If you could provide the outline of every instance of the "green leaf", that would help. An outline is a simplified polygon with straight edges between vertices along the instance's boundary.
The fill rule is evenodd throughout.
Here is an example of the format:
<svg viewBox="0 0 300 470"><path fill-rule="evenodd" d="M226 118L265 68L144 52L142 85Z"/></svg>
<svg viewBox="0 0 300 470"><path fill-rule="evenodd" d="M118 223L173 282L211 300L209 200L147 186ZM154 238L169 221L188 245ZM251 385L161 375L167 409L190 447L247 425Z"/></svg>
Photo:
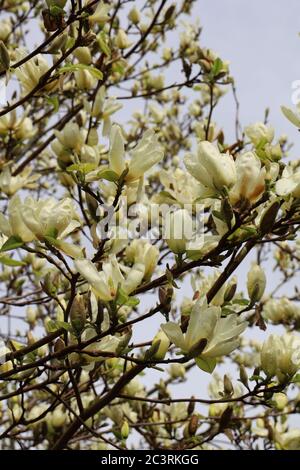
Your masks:
<svg viewBox="0 0 300 470"><path fill-rule="evenodd" d="M216 359L214 358L209 358L197 357L199 358L195 358L196 365L202 370L206 372L211 374L214 370L216 366Z"/></svg>
<svg viewBox="0 0 300 470"><path fill-rule="evenodd" d="M73 331L72 327L69 323L62 321L56 321L55 323L57 327L57 329L62 328L66 330L71 332Z"/></svg>
<svg viewBox="0 0 300 470"><path fill-rule="evenodd" d="M20 237L16 236L11 236L3 245L0 251L0 252L9 251L20 247L24 245L24 243Z"/></svg>
<svg viewBox="0 0 300 470"><path fill-rule="evenodd" d="M106 56L110 56L111 54L110 48L109 47L107 43L107 34L103 31L101 31L97 38L98 39L98 43L101 50Z"/></svg>
<svg viewBox="0 0 300 470"><path fill-rule="evenodd" d="M50 12L52 16L56 16L60 17L65 15L65 13L64 9L58 6L58 5L54 5L50 7Z"/></svg>
<svg viewBox="0 0 300 470"><path fill-rule="evenodd" d="M98 173L97 175L100 179L104 179L113 182L118 181L120 176L115 172L112 170L106 169L108 170L103 170Z"/></svg>
<svg viewBox="0 0 300 470"><path fill-rule="evenodd" d="M139 304L140 300L134 297L129 297L121 287L119 287L117 296L116 301L117 304L122 306L124 305L134 307Z"/></svg>
<svg viewBox="0 0 300 470"><path fill-rule="evenodd" d="M82 174L87 174L96 169L96 165L93 163L80 163L76 164L73 164L67 167L67 171L69 172L78 171L84 173Z"/></svg>
<svg viewBox="0 0 300 470"><path fill-rule="evenodd" d="M61 328L62 328L68 331L72 332L73 330L71 325L65 322L61 321L59 321L49 320L46 325L47 331L50 333L58 330Z"/></svg>
<svg viewBox="0 0 300 470"><path fill-rule="evenodd" d="M211 71L212 76L215 76L219 74L223 67L223 63L221 59L219 58L216 58L214 62Z"/></svg>
<svg viewBox="0 0 300 470"><path fill-rule="evenodd" d="M295 375L291 381L291 383L299 383L300 381L300 375L299 373Z"/></svg>
<svg viewBox="0 0 300 470"><path fill-rule="evenodd" d="M15 260L14 259L9 257L3 257L5 256L1 257L0 258L0 263L7 266L17 267L18 266L22 266L26 265L26 263L21 261Z"/></svg>
<svg viewBox="0 0 300 470"><path fill-rule="evenodd" d="M47 103L53 106L53 110L56 114L58 112L59 108L59 101L58 96L49 97L49 95L46 99Z"/></svg>
<svg viewBox="0 0 300 470"><path fill-rule="evenodd" d="M82 70L86 70L90 72L92 76L101 81L103 77L103 73L99 70L92 66L84 64L70 64L62 67L57 71L58 74L69 73L70 73Z"/></svg>
<svg viewBox="0 0 300 470"><path fill-rule="evenodd" d="M56 239L58 235L58 231L57 228L53 227L54 228L50 228L46 234L46 237L48 237L52 239Z"/></svg>

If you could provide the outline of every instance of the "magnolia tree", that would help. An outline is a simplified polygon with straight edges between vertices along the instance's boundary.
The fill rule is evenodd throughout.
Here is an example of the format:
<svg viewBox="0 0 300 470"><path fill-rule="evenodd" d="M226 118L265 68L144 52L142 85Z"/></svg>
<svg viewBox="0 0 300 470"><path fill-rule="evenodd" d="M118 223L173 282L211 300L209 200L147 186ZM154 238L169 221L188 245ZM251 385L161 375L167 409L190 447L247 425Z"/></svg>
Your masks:
<svg viewBox="0 0 300 470"><path fill-rule="evenodd" d="M202 44L200 26L194 19L196 0L105 1L93 0L1 0L0 31L1 108L0 113L1 154L0 169L0 262L1 266L0 439L1 449L205 449L224 448L247 449L300 449L300 429L295 429L295 416L299 412L300 324L300 294L295 284L300 262L300 246L296 236L300 221L300 173L298 160L286 161L290 146L285 136L276 137L266 115L258 122L241 129L235 84L227 62ZM225 93L231 93L236 112L231 116L233 132L229 138L213 119ZM296 111L283 107L286 117L300 129L300 118ZM239 284L234 272L242 265L247 274L247 286ZM270 281L266 289L266 268Z"/></svg>

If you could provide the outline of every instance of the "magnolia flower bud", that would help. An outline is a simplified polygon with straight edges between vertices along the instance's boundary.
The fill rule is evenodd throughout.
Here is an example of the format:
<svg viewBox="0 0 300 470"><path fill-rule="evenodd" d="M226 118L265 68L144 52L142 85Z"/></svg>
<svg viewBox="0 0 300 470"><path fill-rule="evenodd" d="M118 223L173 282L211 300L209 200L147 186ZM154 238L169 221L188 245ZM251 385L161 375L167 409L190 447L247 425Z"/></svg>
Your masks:
<svg viewBox="0 0 300 470"><path fill-rule="evenodd" d="M257 123L251 125L245 128L245 133L246 135L251 141L255 146L257 146L261 143L271 143L274 137L274 129L265 125L265 124L261 122L257 122Z"/></svg>
<svg viewBox="0 0 300 470"><path fill-rule="evenodd" d="M70 318L72 326L76 333L79 334L83 331L85 325L86 319L86 307L84 299L82 295L78 294L77 294L73 300L70 312Z"/></svg>
<svg viewBox="0 0 300 470"><path fill-rule="evenodd" d="M121 427L121 434L122 438L126 440L128 438L130 430L129 425L127 420L124 420L124 421Z"/></svg>
<svg viewBox="0 0 300 470"><path fill-rule="evenodd" d="M158 348L153 356L155 359L159 360L163 360L169 348L170 344L170 342L168 338L165 333L161 330L159 330L157 334L155 336L152 342L153 347L157 346L157 348Z"/></svg>
<svg viewBox="0 0 300 470"><path fill-rule="evenodd" d="M89 90L95 86L97 79L87 70L79 70L74 73L76 83L78 88L82 90Z"/></svg>
<svg viewBox="0 0 300 470"><path fill-rule="evenodd" d="M189 422L188 428L189 436L194 436L196 433L198 428L199 420L198 416L196 415L192 415Z"/></svg>
<svg viewBox="0 0 300 470"><path fill-rule="evenodd" d="M250 300L252 304L260 300L264 293L266 285L266 277L264 272L262 268L257 264L253 263L247 277L247 285L248 293Z"/></svg>
<svg viewBox="0 0 300 470"><path fill-rule="evenodd" d="M234 393L234 389L231 381L229 377L225 374L224 377L223 381L224 385L224 395L226 396L230 396Z"/></svg>
<svg viewBox="0 0 300 470"><path fill-rule="evenodd" d="M128 15L128 19L134 24L138 24L140 20L140 14L139 10L135 7L133 7L130 11Z"/></svg>
<svg viewBox="0 0 300 470"><path fill-rule="evenodd" d="M173 365L172 363L168 371L172 379L180 378L184 378L185 374L185 368L183 364L178 364L174 363Z"/></svg>
<svg viewBox="0 0 300 470"><path fill-rule="evenodd" d="M279 392L281 393L276 393L273 395L273 399L276 405L276 408L281 411L285 408L289 401L288 398L285 393L283 393Z"/></svg>
<svg viewBox="0 0 300 470"><path fill-rule="evenodd" d="M57 408L53 411L53 412L51 416L51 425L55 428L61 428L64 424L66 420L66 416L64 412L61 409Z"/></svg>
<svg viewBox="0 0 300 470"><path fill-rule="evenodd" d="M245 365L240 365L240 379L241 383L247 387L248 387L248 375L245 367L243 366Z"/></svg>
<svg viewBox="0 0 300 470"><path fill-rule="evenodd" d="M26 318L29 324L32 326L34 325L36 321L37 313L36 309L32 307L28 307L26 310Z"/></svg>
<svg viewBox="0 0 300 470"><path fill-rule="evenodd" d="M131 43L127 35L123 29L119 29L115 39L115 43L118 48L123 49L130 47Z"/></svg>
<svg viewBox="0 0 300 470"><path fill-rule="evenodd" d="M189 213L186 209L180 209L175 212L169 213L166 215L165 228L165 238L170 250L177 254L183 254L186 250L187 242L192 238L192 234L193 222L191 217Z"/></svg>
<svg viewBox="0 0 300 470"><path fill-rule="evenodd" d="M203 141L198 144L197 155L186 155L184 162L187 169L192 176L193 176L205 186L215 192L220 191L225 187L230 188L236 183L236 171L234 161L231 155L227 154L221 154L218 149L214 145L207 141Z"/></svg>
<svg viewBox="0 0 300 470"><path fill-rule="evenodd" d="M92 58L90 49L87 47L78 47L73 53L74 55L78 60L81 64L90 65L92 61Z"/></svg>

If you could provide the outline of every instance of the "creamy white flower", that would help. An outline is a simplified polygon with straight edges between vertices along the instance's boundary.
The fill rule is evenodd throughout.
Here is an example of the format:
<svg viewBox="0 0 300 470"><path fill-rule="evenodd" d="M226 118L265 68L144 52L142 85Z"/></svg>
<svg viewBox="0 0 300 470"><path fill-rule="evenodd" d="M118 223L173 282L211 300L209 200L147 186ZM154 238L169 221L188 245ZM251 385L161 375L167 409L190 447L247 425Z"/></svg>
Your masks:
<svg viewBox="0 0 300 470"><path fill-rule="evenodd" d="M247 322L240 320L237 315L233 314L229 315L225 318L221 318L221 308L214 306L209 307L206 303L201 305L201 301L197 301L193 308L191 313L187 332L184 334L177 323L171 322L161 325L161 327L168 337L183 353L188 355L192 353L193 349L197 347L203 338L207 341L205 347L199 355L200 357L215 358L228 354L238 347L240 341L238 336L247 328Z"/></svg>
<svg viewBox="0 0 300 470"><path fill-rule="evenodd" d="M163 194L163 196L159 195L155 195L154 202L162 200L171 203L175 200L180 204L189 204L199 198L203 195L203 191L197 180L187 173L180 168L176 168L175 171L171 170L167 171L163 169L160 172L159 176L160 180L164 187L166 193Z"/></svg>
<svg viewBox="0 0 300 470"><path fill-rule="evenodd" d="M50 66L46 60L43 56L40 54L26 62L15 70L15 73L22 86L22 92L24 95L28 94L38 85L41 78L44 74L48 72ZM58 84L58 80L55 80L46 85L42 88L48 92L54 91ZM22 59L23 52L18 59ZM41 90L39 93L43 93Z"/></svg>
<svg viewBox="0 0 300 470"><path fill-rule="evenodd" d="M192 239L193 233L193 222L190 213L185 209L180 209L176 211L166 214L165 221L164 233L164 237L169 247L173 252L177 254L184 253L186 250L187 242Z"/></svg>
<svg viewBox="0 0 300 470"><path fill-rule="evenodd" d="M88 17L89 22L93 24L96 23L101 24L99 25L104 25L110 18L108 14L112 7L110 4L103 3L101 0L100 2L97 6L93 14ZM87 6L92 1L90 0L86 2Z"/></svg>
<svg viewBox="0 0 300 470"><path fill-rule="evenodd" d="M275 324L282 324L280 323L287 324L292 323L300 320L300 307L296 303L292 302L286 297L283 297L279 299L269 299L263 307L263 314L264 318L270 321Z"/></svg>
<svg viewBox="0 0 300 470"><path fill-rule="evenodd" d="M251 268L247 275L247 286L249 298L253 302L259 301L262 297L264 293L266 285L266 276L261 266L253 262Z"/></svg>
<svg viewBox="0 0 300 470"><path fill-rule="evenodd" d="M256 146L263 142L264 143L271 143L274 137L274 129L271 127L266 126L263 122L258 122L248 126L245 128L245 132L246 136L250 139L252 143Z"/></svg>
<svg viewBox="0 0 300 470"><path fill-rule="evenodd" d="M0 23L0 40L4 41L4 43L12 30L12 24L11 19L9 16L8 18L4 18Z"/></svg>
<svg viewBox="0 0 300 470"><path fill-rule="evenodd" d="M78 260L74 262L75 267L83 277L90 285L95 295L99 298L105 301L109 301L115 298L119 286L129 295L141 282L144 276L145 270L144 265L140 263L134 264L132 268L122 267L123 270L127 276L123 276L115 255L111 255L102 265L101 272L99 272L91 261L86 259Z"/></svg>
<svg viewBox="0 0 300 470"><path fill-rule="evenodd" d="M225 187L230 188L236 183L236 170L233 158L228 154L222 154L214 145L207 141L202 141L198 145L196 154L189 154L185 156L184 163L190 174L194 177L204 186L214 191L220 191Z"/></svg>
<svg viewBox="0 0 300 470"><path fill-rule="evenodd" d="M293 429L286 432L282 433L281 433L277 431L275 433L275 438L281 449L286 450L300 450L300 429Z"/></svg>
<svg viewBox="0 0 300 470"><path fill-rule="evenodd" d="M0 212L0 231L8 237L14 236L19 237L25 242L29 242L34 240L35 236L33 232L29 229L23 221L22 214L22 203L20 197L15 195L10 199L8 206L8 219Z"/></svg>
<svg viewBox="0 0 300 470"><path fill-rule="evenodd" d="M40 176L39 174L31 175L32 171L30 167L25 168L21 173L13 177L9 168L10 167L5 167L0 175L0 188L3 192L9 196L11 196L16 193L19 189L24 188L34 188L35 184L34 183L38 180Z"/></svg>
<svg viewBox="0 0 300 470"><path fill-rule="evenodd" d="M276 193L280 196L286 196L291 195L296 198L300 197L300 171L293 172L291 168L286 167L282 174L282 178L277 181L275 187Z"/></svg>
<svg viewBox="0 0 300 470"><path fill-rule="evenodd" d="M51 197L44 200L37 201L30 197L27 197L21 207L21 216L24 224L38 239L48 235L60 239L67 237L71 233L80 226L79 218L75 211L72 199L66 198L59 201Z"/></svg>
<svg viewBox="0 0 300 470"><path fill-rule="evenodd" d="M289 108L284 106L281 106L281 109L286 118L293 124L298 128L300 128L300 117L299 112L296 112Z"/></svg>
<svg viewBox="0 0 300 470"><path fill-rule="evenodd" d="M109 162L109 168L111 169L121 176L122 172L128 167L128 172L125 178L126 182L131 183L139 179L153 166L157 163L162 160L164 153L161 145L159 144L157 135L151 130L147 130L143 135L143 136L134 149L129 152L130 156L130 160L127 162L125 161L124 138L121 130L118 125L113 125L111 131L110 139Z"/></svg>
<svg viewBox="0 0 300 470"><path fill-rule="evenodd" d="M73 149L79 151L84 144L85 140L85 137L81 131L77 123L67 123L64 127L62 131L54 130L54 133L59 142L64 148L69 149Z"/></svg>
<svg viewBox="0 0 300 470"><path fill-rule="evenodd" d="M28 108L22 116L17 116L16 109L0 117L0 134L6 134L11 133L15 138L20 140L27 139L33 136L35 131L33 127L32 120L27 117L29 110Z"/></svg>
<svg viewBox="0 0 300 470"><path fill-rule="evenodd" d="M97 79L91 74L89 70L79 70L74 73L74 75L76 84L79 90L89 90L93 88L97 82Z"/></svg>
<svg viewBox="0 0 300 470"><path fill-rule="evenodd" d="M252 203L256 202L261 196L265 189L266 170L264 166L262 169L261 163L254 153L248 152L238 156L235 163L237 176L237 181L230 191L230 200L232 204L236 204L239 200L246 200Z"/></svg>
<svg viewBox="0 0 300 470"><path fill-rule="evenodd" d="M300 366L300 337L293 334L287 334L280 336L272 334L268 338L263 344L261 352L261 366L266 375L271 378L276 375L280 382L284 382L292 377L298 370Z"/></svg>
<svg viewBox="0 0 300 470"><path fill-rule="evenodd" d="M159 256L159 252L158 248L150 243L146 240L142 239L134 239L126 249L125 254L128 261L134 264L139 263L144 265L145 269L144 279L149 280L154 271L156 267Z"/></svg>

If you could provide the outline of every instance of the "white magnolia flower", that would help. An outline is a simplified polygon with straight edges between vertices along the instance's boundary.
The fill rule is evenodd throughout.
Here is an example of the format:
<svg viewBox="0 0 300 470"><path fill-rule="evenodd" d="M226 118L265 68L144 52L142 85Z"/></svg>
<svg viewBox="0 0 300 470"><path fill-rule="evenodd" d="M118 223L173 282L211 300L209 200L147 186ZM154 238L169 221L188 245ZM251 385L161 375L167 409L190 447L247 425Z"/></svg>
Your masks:
<svg viewBox="0 0 300 470"><path fill-rule="evenodd" d="M293 172L292 168L286 167L282 174L282 178L277 181L275 187L276 193L280 196L287 196L291 194L292 196L297 198L300 197L300 171Z"/></svg>
<svg viewBox="0 0 300 470"><path fill-rule="evenodd" d="M144 276L145 268L142 263L135 263L132 268L122 267L122 270L126 272L126 276L123 276L115 255L111 255L102 265L101 272L98 271L95 266L90 260L84 259L75 261L74 264L79 273L83 276L90 285L95 295L99 298L105 301L109 301L115 298L119 286L123 289L125 293L130 294L141 282Z"/></svg>
<svg viewBox="0 0 300 470"><path fill-rule="evenodd" d="M21 200L19 196L15 195L10 200L8 206L8 219L0 212L0 231L9 238L12 236L19 237L25 242L29 242L34 240L35 236L31 230L30 231L23 221L22 214L22 204Z"/></svg>
<svg viewBox="0 0 300 470"><path fill-rule="evenodd" d="M110 4L107 4L101 1L100 2L97 6L93 14L88 17L89 22L93 24L96 23L102 25L104 25L110 18L108 14L112 7ZM85 3L88 5L93 0L89 0Z"/></svg>
<svg viewBox="0 0 300 470"><path fill-rule="evenodd" d="M63 148L68 149L72 149L79 152L81 148L84 144L85 140L85 136L81 131L77 123L67 123L64 127L62 131L54 130L54 134Z"/></svg>
<svg viewBox="0 0 300 470"><path fill-rule="evenodd" d="M33 127L32 120L26 116L29 111L28 107L24 114L20 116L17 116L16 109L0 117L0 134L6 134L11 133L15 138L20 140L29 138L33 136L35 131Z"/></svg>
<svg viewBox="0 0 300 470"><path fill-rule="evenodd" d="M246 136L250 139L252 143L256 146L262 143L271 143L274 137L274 129L271 127L266 126L265 124L261 122L257 122L257 123L250 125L249 126L245 128L245 132Z"/></svg>
<svg viewBox="0 0 300 470"><path fill-rule="evenodd" d="M237 176L237 181L230 191L230 200L232 204L236 204L239 200L246 200L254 204L261 196L265 189L266 169L265 167L262 168L259 158L253 152L247 152L238 156L235 163Z"/></svg>
<svg viewBox="0 0 300 470"><path fill-rule="evenodd" d="M25 168L21 173L15 176L12 176L11 172L9 167L5 167L0 175L0 188L6 195L11 196L15 194L19 189L24 188L35 188L35 182L39 179L40 175L38 174L31 175L32 171L30 167Z"/></svg>
<svg viewBox="0 0 300 470"><path fill-rule="evenodd" d="M280 448L284 450L300 450L300 429L292 429L286 432L282 433L281 433L277 431L275 433L275 437L276 441L279 445Z"/></svg>
<svg viewBox="0 0 300 470"><path fill-rule="evenodd" d="M46 59L40 54L26 62L15 70L15 73L22 86L22 93L25 95L29 94L39 83L41 77L47 73L50 67ZM42 88L48 92L54 91L58 84L58 80L55 80L46 85ZM22 52L19 55L18 59L21 59L24 54ZM40 90L39 93L43 93Z"/></svg>
<svg viewBox="0 0 300 470"><path fill-rule="evenodd" d="M160 195L156 195L154 202L160 202L160 200L171 203L175 200L180 204L189 204L199 198L203 195L203 191L200 186L196 179L186 172L179 168L176 168L175 171L167 171L163 169L161 170L159 175L160 181L164 187L166 193L164 193L163 197Z"/></svg>
<svg viewBox="0 0 300 470"><path fill-rule="evenodd" d="M237 315L233 314L229 315L225 318L221 318L222 311L220 307L214 306L207 306L207 302L202 304L200 299L193 307L191 313L187 331L184 335L178 323L170 322L160 326L171 341L181 350L183 354L199 356L201 358L216 358L228 354L238 347L240 342L239 335L247 328L247 322L240 320ZM203 347L202 351L198 352L198 347Z"/></svg>
<svg viewBox="0 0 300 470"><path fill-rule="evenodd" d="M113 97L106 97L106 90L104 86L102 86L97 93L95 100L92 107L89 102L85 102L85 107L88 112L94 117L100 119L103 123L103 135L108 136L111 130L111 116L115 113L122 108L122 104Z"/></svg>
<svg viewBox="0 0 300 470"><path fill-rule="evenodd" d="M190 174L194 177L204 186L216 192L221 190L225 187L230 188L236 183L236 170L233 158L228 154L221 154L216 146L207 141L202 141L198 145L196 154L189 154L185 156L184 162L186 167Z"/></svg>
<svg viewBox="0 0 300 470"><path fill-rule="evenodd" d="M249 298L253 302L259 301L262 297L264 293L266 285L266 276L263 270L259 264L253 263L247 275L247 286Z"/></svg>
<svg viewBox="0 0 300 470"><path fill-rule="evenodd" d="M287 297L283 297L279 299L269 299L263 307L263 314L264 318L270 321L275 324L281 324L279 323L287 324L298 321L300 320L300 306L286 298Z"/></svg>
<svg viewBox="0 0 300 470"><path fill-rule="evenodd" d="M300 366L300 337L293 334L287 334L280 336L272 334L268 338L263 344L261 352L261 366L266 375L271 378L276 375L280 382L284 382L292 377L298 370Z"/></svg>
<svg viewBox="0 0 300 470"><path fill-rule="evenodd" d="M134 264L139 263L144 265L145 269L144 279L149 280L154 271L156 267L159 256L159 252L158 248L150 243L146 240L142 239L134 239L126 249L125 253L127 261L128 261Z"/></svg>
<svg viewBox="0 0 300 470"><path fill-rule="evenodd" d="M298 128L300 128L300 116L299 112L296 112L289 108L284 106L281 106L281 109L286 118L293 124Z"/></svg>
<svg viewBox="0 0 300 470"><path fill-rule="evenodd" d="M162 147L159 143L157 135L151 130L147 130L134 149L129 152L130 156L128 163L125 159L124 138L120 127L116 125L113 125L111 131L110 138L109 161L109 168L119 175L128 167L128 172L125 179L128 183L134 182L140 178L152 167L160 161L161 161L164 155Z"/></svg>
<svg viewBox="0 0 300 470"><path fill-rule="evenodd" d="M48 235L60 239L67 237L71 233L80 226L79 218L74 208L73 201L68 198L63 199L59 201L51 197L44 200L37 201L30 197L27 197L22 205L20 209L23 222L28 229L38 238L42 238Z"/></svg>
<svg viewBox="0 0 300 470"><path fill-rule="evenodd" d="M180 209L176 211L166 214L165 223L165 231L164 236L169 247L173 252L177 254L184 253L186 250L187 242L192 239L193 233L193 222L190 213L185 209Z"/></svg>

